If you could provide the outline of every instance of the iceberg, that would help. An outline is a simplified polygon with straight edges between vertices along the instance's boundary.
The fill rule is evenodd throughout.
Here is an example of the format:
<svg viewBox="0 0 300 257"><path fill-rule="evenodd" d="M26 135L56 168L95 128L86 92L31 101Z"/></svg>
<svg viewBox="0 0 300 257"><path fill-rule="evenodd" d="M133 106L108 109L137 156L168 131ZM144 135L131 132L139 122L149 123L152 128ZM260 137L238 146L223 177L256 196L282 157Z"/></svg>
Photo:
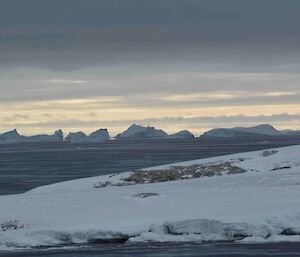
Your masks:
<svg viewBox="0 0 300 257"><path fill-rule="evenodd" d="M20 135L16 129L13 130L2 134L0 134L0 143L5 144L29 142L59 142L63 141L63 134L62 130L58 130L52 135L44 135L26 136Z"/></svg>
<svg viewBox="0 0 300 257"><path fill-rule="evenodd" d="M176 139L188 139L196 137L191 132L187 130L183 130L181 131L180 131L174 134L170 135L169 134L169 138Z"/></svg>
<svg viewBox="0 0 300 257"><path fill-rule="evenodd" d="M66 138L66 141L70 143L97 143L105 141L110 139L110 137L107 129L100 129L96 131L90 134L91 135L86 135L86 134L82 132L70 133L69 134Z"/></svg>
<svg viewBox="0 0 300 257"><path fill-rule="evenodd" d="M242 137L249 137L270 136L279 136L283 134L270 125L266 124L261 125L247 128L242 127L228 128L218 128L210 130L206 132L201 136L204 138L221 138Z"/></svg>
<svg viewBox="0 0 300 257"><path fill-rule="evenodd" d="M125 131L121 133L116 136L116 139L138 139L145 138L149 139L166 138L168 137L168 134L162 130L152 127L148 126L149 127L145 127L138 125L134 124L131 126Z"/></svg>

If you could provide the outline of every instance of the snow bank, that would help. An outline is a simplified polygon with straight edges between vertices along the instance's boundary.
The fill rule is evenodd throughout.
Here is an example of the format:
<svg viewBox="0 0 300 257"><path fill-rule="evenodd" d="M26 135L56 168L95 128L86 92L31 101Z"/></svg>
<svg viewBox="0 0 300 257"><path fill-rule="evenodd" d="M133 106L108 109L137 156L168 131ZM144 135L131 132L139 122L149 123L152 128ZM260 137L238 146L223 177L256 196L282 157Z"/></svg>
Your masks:
<svg viewBox="0 0 300 257"><path fill-rule="evenodd" d="M167 172L172 167L181 167L190 171L190 166L197 165L211 168L228 162L246 172L229 174L225 169L220 175L182 178L161 183L131 183L118 186L135 172L130 172L69 181L37 188L24 194L0 197L0 223L10 229L0 230L0 249L4 250L27 247L84 244L100 242L151 241L216 241L223 240L245 242L253 241L265 242L285 240L300 240L300 145L264 151L252 152L186 162L145 169L148 172ZM108 181L116 185L94 188L99 184Z"/></svg>

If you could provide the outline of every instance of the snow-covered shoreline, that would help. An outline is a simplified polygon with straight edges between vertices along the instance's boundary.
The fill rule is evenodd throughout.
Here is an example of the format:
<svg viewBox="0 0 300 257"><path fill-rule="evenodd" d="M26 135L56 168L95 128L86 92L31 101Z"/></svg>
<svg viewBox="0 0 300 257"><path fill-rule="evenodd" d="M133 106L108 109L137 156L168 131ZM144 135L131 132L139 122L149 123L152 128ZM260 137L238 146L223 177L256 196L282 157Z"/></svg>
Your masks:
<svg viewBox="0 0 300 257"><path fill-rule="evenodd" d="M19 195L0 196L0 222L3 226L0 232L0 250L35 247L117 241L124 242L128 240L136 242L155 241L228 241L251 242L300 241L300 146L292 146L272 150L243 153L155 167L142 170L149 172L173 172L172 167L181 167L175 176L168 176L168 182L159 182L139 179L130 184L123 183L133 172L74 180L41 187ZM208 167L215 168L216 163L230 163L246 172L232 174L227 172L203 173ZM190 176L186 176L187 167L194 167ZM95 186L108 181L114 182L103 187ZM182 173L182 177L176 175Z"/></svg>

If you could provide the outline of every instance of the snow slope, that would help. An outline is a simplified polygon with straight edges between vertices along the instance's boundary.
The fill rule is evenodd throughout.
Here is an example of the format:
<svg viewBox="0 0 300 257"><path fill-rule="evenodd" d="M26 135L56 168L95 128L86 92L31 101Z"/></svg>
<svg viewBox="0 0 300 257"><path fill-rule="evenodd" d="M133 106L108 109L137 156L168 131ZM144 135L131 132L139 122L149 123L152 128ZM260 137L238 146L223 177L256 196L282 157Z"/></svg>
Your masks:
<svg viewBox="0 0 300 257"><path fill-rule="evenodd" d="M172 181L160 183L142 180L129 185L126 179L136 172L131 172L74 180L37 188L24 194L4 196L0 198L0 249L13 249L21 247L47 246L51 245L119 241L210 241L227 240L263 242L289 240L300 241L300 146L293 146L265 151L251 152L198 160L150 168L142 171L151 173L173 172L174 166L181 176ZM225 170L214 174L208 172L196 178L179 172L185 170L196 172L223 166ZM232 167L241 172L230 173Z"/></svg>

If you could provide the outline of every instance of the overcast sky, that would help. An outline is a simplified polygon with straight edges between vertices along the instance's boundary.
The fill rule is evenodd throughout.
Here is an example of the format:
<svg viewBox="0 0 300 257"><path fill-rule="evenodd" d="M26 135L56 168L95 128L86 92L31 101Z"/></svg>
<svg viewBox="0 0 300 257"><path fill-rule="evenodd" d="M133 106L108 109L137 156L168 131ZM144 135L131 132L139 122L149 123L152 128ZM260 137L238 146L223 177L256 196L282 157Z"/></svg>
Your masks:
<svg viewBox="0 0 300 257"><path fill-rule="evenodd" d="M25 134L48 133L60 127L66 132L80 130L90 132L101 127L107 127L113 135L129 126L132 122L159 127L171 133L181 129L188 129L197 134L214 127L248 126L263 123L270 123L281 129L289 128L300 129L300 14L300 0L25 0L0 0L0 132L16 128Z"/></svg>

